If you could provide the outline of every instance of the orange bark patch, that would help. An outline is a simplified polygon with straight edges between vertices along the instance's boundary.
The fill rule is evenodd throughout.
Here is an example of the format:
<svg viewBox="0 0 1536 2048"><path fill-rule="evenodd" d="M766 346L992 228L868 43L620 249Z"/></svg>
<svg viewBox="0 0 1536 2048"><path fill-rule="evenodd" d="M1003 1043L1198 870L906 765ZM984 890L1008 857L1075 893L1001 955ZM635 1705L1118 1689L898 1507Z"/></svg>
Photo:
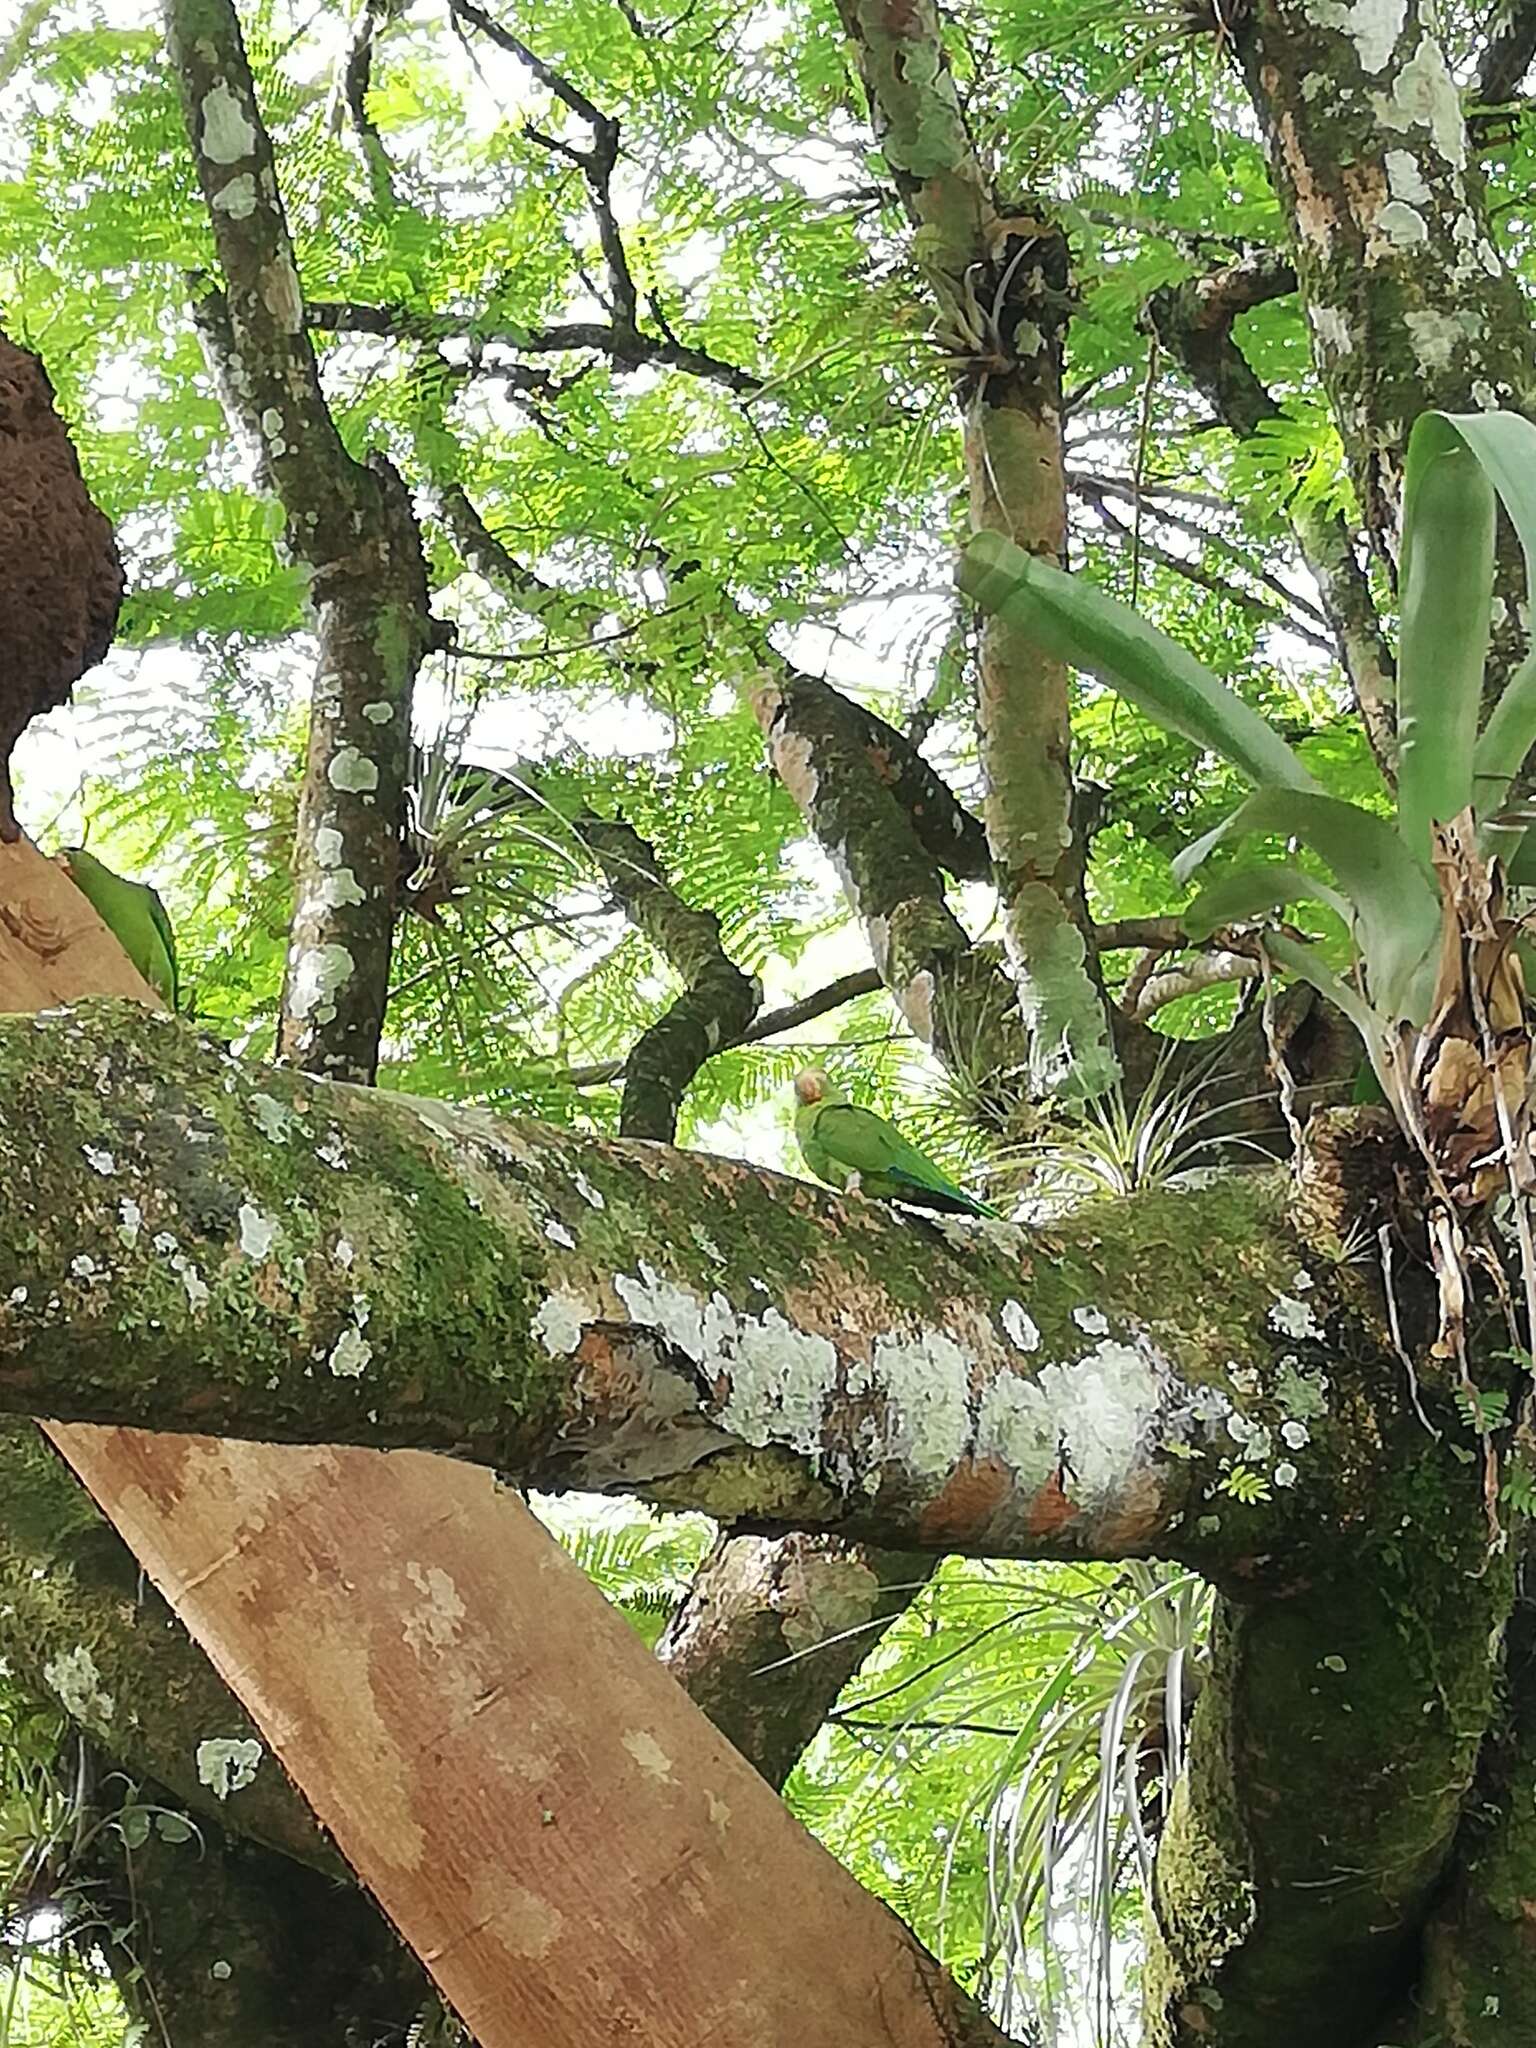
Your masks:
<svg viewBox="0 0 1536 2048"><path fill-rule="evenodd" d="M1031 1505L1027 1522L1028 1531L1033 1536L1047 1536L1053 1534L1078 1515L1079 1509L1068 1499L1062 1484L1062 1475L1058 1468L1037 1493Z"/></svg>
<svg viewBox="0 0 1536 2048"><path fill-rule="evenodd" d="M991 1456L980 1461L967 1456L955 1467L938 1496L922 1514L920 1526L925 1543L971 1538L985 1531L997 1509L1012 1491L1012 1475L1002 1461Z"/></svg>

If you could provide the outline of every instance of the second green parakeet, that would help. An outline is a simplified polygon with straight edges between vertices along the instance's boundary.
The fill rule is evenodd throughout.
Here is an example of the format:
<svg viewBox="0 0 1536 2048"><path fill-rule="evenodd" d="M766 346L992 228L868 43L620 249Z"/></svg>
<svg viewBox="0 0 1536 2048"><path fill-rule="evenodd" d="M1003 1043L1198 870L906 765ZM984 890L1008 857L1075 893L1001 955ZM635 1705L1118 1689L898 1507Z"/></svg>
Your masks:
<svg viewBox="0 0 1536 2048"><path fill-rule="evenodd" d="M1000 1213L962 1190L889 1122L874 1112L850 1103L821 1068L809 1068L797 1075L795 1129L800 1152L812 1173L835 1188L943 1211L993 1217Z"/></svg>
<svg viewBox="0 0 1536 2048"><path fill-rule="evenodd" d="M173 928L159 896L150 885L124 879L83 848L63 848L58 857L75 884L88 899L144 979L160 994L171 1009L176 1009L178 992L176 949Z"/></svg>

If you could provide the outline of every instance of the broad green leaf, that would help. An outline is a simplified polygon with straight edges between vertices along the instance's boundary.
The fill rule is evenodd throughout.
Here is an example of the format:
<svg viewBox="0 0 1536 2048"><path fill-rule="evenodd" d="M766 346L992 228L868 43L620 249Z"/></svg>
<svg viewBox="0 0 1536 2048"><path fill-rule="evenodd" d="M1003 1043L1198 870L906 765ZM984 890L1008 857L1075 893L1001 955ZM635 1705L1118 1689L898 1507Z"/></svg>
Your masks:
<svg viewBox="0 0 1536 2048"><path fill-rule="evenodd" d="M1480 819L1497 810L1503 803L1508 790L1536 739L1536 653L1528 654L1509 679L1475 748L1473 772L1473 799Z"/></svg>
<svg viewBox="0 0 1536 2048"><path fill-rule="evenodd" d="M1487 621L1478 629L1479 594L1484 584L1491 588L1493 493L1497 493L1520 541L1525 560L1527 593L1536 592L1536 426L1518 413L1499 411L1462 415L1427 412L1414 424L1406 470L1402 643L1399 688L1403 698L1403 667L1412 657L1419 714L1430 733L1455 719L1458 759L1465 717L1476 718L1486 651ZM1536 739L1536 663L1529 657L1511 677L1474 750L1472 777L1461 803L1476 800L1482 814L1497 807ZM1417 762L1413 775L1414 813L1407 802L1408 707L1403 703L1405 760L1399 770L1405 834L1414 832L1422 788L1439 788L1442 805L1455 795L1447 775L1438 775L1432 762ZM1425 498L1416 593L1421 605L1414 618L1427 662L1420 663L1409 611L1410 542L1416 522L1415 497ZM1454 622L1464 623L1469 639L1459 650L1449 642ZM1478 465L1478 486L1464 480L1467 457ZM1473 533L1488 557L1479 570L1473 559ZM1438 670L1431 663L1438 646L1446 664ZM1439 807L1428 814L1443 819L1454 812ZM1435 710L1436 696L1448 707Z"/></svg>
<svg viewBox="0 0 1536 2048"><path fill-rule="evenodd" d="M993 532L974 535L962 554L959 583L982 610L1020 629L1047 653L1091 673L1162 726L1227 759L1256 784L1315 790L1314 778L1283 739L1215 675L1168 636L1082 578L1066 574Z"/></svg>
<svg viewBox="0 0 1536 2048"><path fill-rule="evenodd" d="M1434 887L1387 820L1322 792L1274 789L1256 791L1203 845L1237 832L1279 833L1302 840L1329 865L1349 902L1351 922L1365 963L1373 1004L1392 1016L1415 1014L1428 992L1421 985L1426 961L1432 961L1439 929L1439 903Z"/></svg>
<svg viewBox="0 0 1536 2048"><path fill-rule="evenodd" d="M1222 875L1206 887L1181 916L1184 929L1194 941L1204 940L1220 926L1263 915L1293 902L1319 901L1337 914L1348 927L1353 921L1351 906L1343 896L1323 880L1289 863L1270 861L1244 866Z"/></svg>
<svg viewBox="0 0 1536 2048"><path fill-rule="evenodd" d="M1401 617L1398 670L1399 818L1401 835L1414 857L1427 867L1431 856L1431 826L1460 814L1472 800L1473 757L1488 644L1494 556L1495 500L1493 486L1475 448L1458 431L1458 423L1442 413L1423 413L1413 428L1406 461L1400 595Z"/></svg>

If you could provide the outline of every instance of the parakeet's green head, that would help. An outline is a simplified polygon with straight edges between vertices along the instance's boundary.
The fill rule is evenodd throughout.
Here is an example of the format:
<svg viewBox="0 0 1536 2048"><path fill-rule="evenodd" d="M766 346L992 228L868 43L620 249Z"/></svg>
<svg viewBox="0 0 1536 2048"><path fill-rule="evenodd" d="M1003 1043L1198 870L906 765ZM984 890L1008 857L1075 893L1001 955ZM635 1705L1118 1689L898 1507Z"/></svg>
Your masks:
<svg viewBox="0 0 1536 2048"><path fill-rule="evenodd" d="M798 1104L802 1107L840 1104L846 1099L824 1069L812 1067L803 1070L795 1077L794 1088Z"/></svg>

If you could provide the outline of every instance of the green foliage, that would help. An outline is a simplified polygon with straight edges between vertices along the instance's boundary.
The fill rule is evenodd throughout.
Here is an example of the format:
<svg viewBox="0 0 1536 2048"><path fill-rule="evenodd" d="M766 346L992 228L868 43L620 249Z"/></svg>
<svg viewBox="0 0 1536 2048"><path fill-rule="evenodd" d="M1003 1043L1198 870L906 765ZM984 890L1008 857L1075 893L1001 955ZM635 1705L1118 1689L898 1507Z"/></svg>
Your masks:
<svg viewBox="0 0 1536 2048"><path fill-rule="evenodd" d="M1364 988L1352 990L1283 934L1270 949L1275 960L1311 981L1356 1022L1390 1101L1395 1099L1389 1052L1400 1020L1422 1025L1428 1014L1439 942L1440 896L1432 880L1433 829L1469 813L1515 872L1524 836L1524 816L1493 816L1536 735L1536 673L1527 662L1507 682L1479 740L1490 627L1496 502L1504 507L1525 551L1528 589L1536 593L1536 427L1514 412L1458 416L1428 411L1413 424L1406 463L1399 670L1401 751L1395 827L1366 804L1322 791L1279 733L1217 676L1130 609L990 533L974 536L964 551L960 580L982 609L1015 624L1048 652L1091 672L1168 729L1222 756L1256 786L1254 794L1184 850L1174 863L1175 879L1184 879L1230 836L1269 835L1305 845L1325 863L1339 887L1321 887L1287 862L1243 867L1210 887L1188 912L1191 936L1206 933L1234 910L1265 911L1308 896L1347 911Z"/></svg>
<svg viewBox="0 0 1536 2048"><path fill-rule="evenodd" d="M384 10L367 103L391 165L383 187L341 104L341 12L242 0L241 12L308 297L432 317L397 337L317 333L325 387L348 448L390 454L422 506L434 607L459 640L426 664L384 1064L385 1083L606 1131L617 1122L615 1065L678 992L674 975L626 925L569 822L583 808L628 818L775 1005L803 995L870 957L741 700L771 646L904 728L917 721L928 757L967 802L981 801L971 717L975 633L951 586L964 482L950 380L832 8L710 0L661 11L568 0L496 10L622 126L615 195L645 330L742 368L757 390L570 347L521 348L541 328L600 317L604 252L578 164L584 125L508 56L454 35L440 12ZM1100 645L1073 690L1077 774L1104 797L1086 884L1100 918L1165 914L1181 897L1175 856L1222 827L1259 776L1307 799L1245 814L1278 855L1260 872L1218 845L1189 932L1287 907L1312 944L1275 932L1269 953L1376 1028L1335 925L1342 904L1370 947L1402 870L1377 855L1389 807L1329 652L1329 628L1298 569L1290 520L1356 512L1295 299L1244 314L1237 338L1280 410L1242 444L1210 431L1206 405L1149 346L1139 318L1149 292L1283 239L1260 142L1219 38L1186 39L1181 11L1116 0L966 0L944 23L972 134L997 160L1000 191L1048 195L1070 228L1079 297L1069 333L1073 575L1022 573ZM157 31L106 26L86 0L55 0L0 45L0 282L9 333L44 356L93 492L116 524L130 579L117 656L83 686L72 722L22 760L22 813L48 844L76 841L159 888L176 926L187 1005L241 1049L268 1050L286 953L291 847L313 662L305 589L221 407L187 308L212 249ZM795 1782L798 1810L1005 2011L1042 1987L1107 2040L1115 1982L1199 1665L1200 1592L1174 1573L952 1568L882 1647ZM989 1105L931 1069L884 995L868 996L777 1041L721 1050L692 1084L682 1140L787 1164L786 1082L809 1054L970 1186L1016 1175L1040 1204L1176 1182L1211 1163L1197 1084L1104 1101L1051 1144L980 1158ZM706 1534L617 1512L561 1524L564 1541L651 1640ZM73 1823L55 1774L58 1728L0 1724L0 1809L13 1862ZM1489 818L1536 722L1536 666L1493 711L1470 764ZM33 1985L53 1964L36 1951L12 1978L11 2040L92 2042L98 2022ZM1441 735L1425 689L1420 806L1439 807L1467 769L1464 703ZM495 575L440 506L459 485L509 559ZM1231 993L1215 990L1159 1020L1195 1037L1223 1023ZM975 936L996 938L995 902L974 884L950 899ZM1507 151L1514 194L1536 173L1523 128ZM1234 1464L1226 1491L1251 1500L1258 1476Z"/></svg>
<svg viewBox="0 0 1536 2048"><path fill-rule="evenodd" d="M791 1805L870 1888L888 1899L967 1982L986 1992L1005 2024L1043 2010L1048 2021L1107 2044L1136 1942L1135 1895L1150 1879L1150 1854L1181 1759L1187 1715L1201 1683L1208 1596L1190 1575L1142 1563L1117 1568L982 1566L951 1561L880 1645L787 1787Z"/></svg>
<svg viewBox="0 0 1536 2048"><path fill-rule="evenodd" d="M533 1503L560 1542L650 1646L655 1644L667 1619L686 1590L712 1538L712 1527L700 1516L660 1516L626 1504L610 1503L597 1509L553 1498Z"/></svg>

